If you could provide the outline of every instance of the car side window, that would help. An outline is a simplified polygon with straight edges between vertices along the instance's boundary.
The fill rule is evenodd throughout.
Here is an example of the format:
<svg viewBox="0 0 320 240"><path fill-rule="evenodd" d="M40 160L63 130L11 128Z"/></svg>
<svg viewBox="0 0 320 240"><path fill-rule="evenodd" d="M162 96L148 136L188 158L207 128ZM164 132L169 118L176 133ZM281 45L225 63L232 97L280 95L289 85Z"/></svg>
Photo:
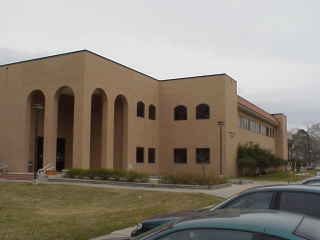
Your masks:
<svg viewBox="0 0 320 240"><path fill-rule="evenodd" d="M252 240L256 239L255 236L256 234L250 232L246 232L233 230L211 229L187 229L189 230L178 231L159 238L157 239L160 240L212 240L216 239L218 240L222 239L235 240Z"/></svg>
<svg viewBox="0 0 320 240"><path fill-rule="evenodd" d="M308 185L320 185L320 179L318 180L311 180L306 183Z"/></svg>
<svg viewBox="0 0 320 240"><path fill-rule="evenodd" d="M307 193L303 192L282 192L280 197L279 208L281 210L300 213L313 216L320 217L320 210L319 206L320 198L320 194Z"/></svg>
<svg viewBox="0 0 320 240"><path fill-rule="evenodd" d="M271 192L260 192L252 193L242 196L240 196L236 199L232 201L223 208L230 208L249 209L270 209L273 196L273 192L269 191Z"/></svg>

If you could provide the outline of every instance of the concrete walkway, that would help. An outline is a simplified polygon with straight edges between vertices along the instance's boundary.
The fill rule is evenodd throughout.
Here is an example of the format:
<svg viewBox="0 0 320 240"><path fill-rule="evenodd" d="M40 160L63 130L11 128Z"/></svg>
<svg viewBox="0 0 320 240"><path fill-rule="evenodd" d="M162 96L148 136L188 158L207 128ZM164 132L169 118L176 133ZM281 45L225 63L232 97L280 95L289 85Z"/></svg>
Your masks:
<svg viewBox="0 0 320 240"><path fill-rule="evenodd" d="M217 189L207 189L209 190L201 189L196 189L174 188L160 188L152 187L154 188L142 187L121 186L115 185L101 184L79 183L52 182L42 182L45 184L56 184L73 185L93 187L102 188L126 189L136 190L155 191L173 192L194 193L202 193L216 196L226 198L228 198L235 194L248 189L260 186L287 184L286 182L256 182L244 184L233 184L230 186L225 188Z"/></svg>

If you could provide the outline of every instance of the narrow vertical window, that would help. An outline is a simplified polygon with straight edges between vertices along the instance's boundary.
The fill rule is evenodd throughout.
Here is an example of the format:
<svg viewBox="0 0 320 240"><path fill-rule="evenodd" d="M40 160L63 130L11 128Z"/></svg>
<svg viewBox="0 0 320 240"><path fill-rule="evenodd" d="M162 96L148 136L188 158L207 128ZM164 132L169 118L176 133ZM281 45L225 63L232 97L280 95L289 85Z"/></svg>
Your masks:
<svg viewBox="0 0 320 240"><path fill-rule="evenodd" d="M140 100L137 104L137 116L140 117L144 117L145 113L145 104L141 101Z"/></svg>
<svg viewBox="0 0 320 240"><path fill-rule="evenodd" d="M156 107L154 105L150 105L149 108L149 119L152 120L156 120Z"/></svg>
<svg viewBox="0 0 320 240"><path fill-rule="evenodd" d="M144 163L144 148L142 147L137 147L136 150L136 162L139 163Z"/></svg>
<svg viewBox="0 0 320 240"><path fill-rule="evenodd" d="M155 148L149 148L148 151L148 162L151 163L155 163L156 159L156 152Z"/></svg>

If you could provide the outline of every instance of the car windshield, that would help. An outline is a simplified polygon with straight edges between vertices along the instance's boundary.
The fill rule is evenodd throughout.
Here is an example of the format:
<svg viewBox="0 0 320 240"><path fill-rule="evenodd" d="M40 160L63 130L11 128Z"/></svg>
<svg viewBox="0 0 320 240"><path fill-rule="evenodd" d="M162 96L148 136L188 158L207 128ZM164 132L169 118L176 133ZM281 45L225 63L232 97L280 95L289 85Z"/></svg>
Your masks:
<svg viewBox="0 0 320 240"><path fill-rule="evenodd" d="M299 225L295 231L295 235L302 237L309 240L320 240L320 235L319 220L313 218L307 217L305 217Z"/></svg>

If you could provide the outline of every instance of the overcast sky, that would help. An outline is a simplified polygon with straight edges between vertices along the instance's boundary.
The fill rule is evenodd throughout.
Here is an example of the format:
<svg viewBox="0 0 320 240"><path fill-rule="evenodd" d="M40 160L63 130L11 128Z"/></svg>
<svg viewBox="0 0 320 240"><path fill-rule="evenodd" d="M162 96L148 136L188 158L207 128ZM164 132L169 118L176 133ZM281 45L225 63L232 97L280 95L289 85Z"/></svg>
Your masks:
<svg viewBox="0 0 320 240"><path fill-rule="evenodd" d="M0 27L0 64L81 49L87 49L160 79L220 73L226 73L238 81L238 93L247 98L271 113L283 112L287 115L289 128L302 127L311 123L320 122L320 52L319 48L320 40L320 0L314 0L232 0L126 0L99 0L53 0L10 0L1 3Z"/></svg>

